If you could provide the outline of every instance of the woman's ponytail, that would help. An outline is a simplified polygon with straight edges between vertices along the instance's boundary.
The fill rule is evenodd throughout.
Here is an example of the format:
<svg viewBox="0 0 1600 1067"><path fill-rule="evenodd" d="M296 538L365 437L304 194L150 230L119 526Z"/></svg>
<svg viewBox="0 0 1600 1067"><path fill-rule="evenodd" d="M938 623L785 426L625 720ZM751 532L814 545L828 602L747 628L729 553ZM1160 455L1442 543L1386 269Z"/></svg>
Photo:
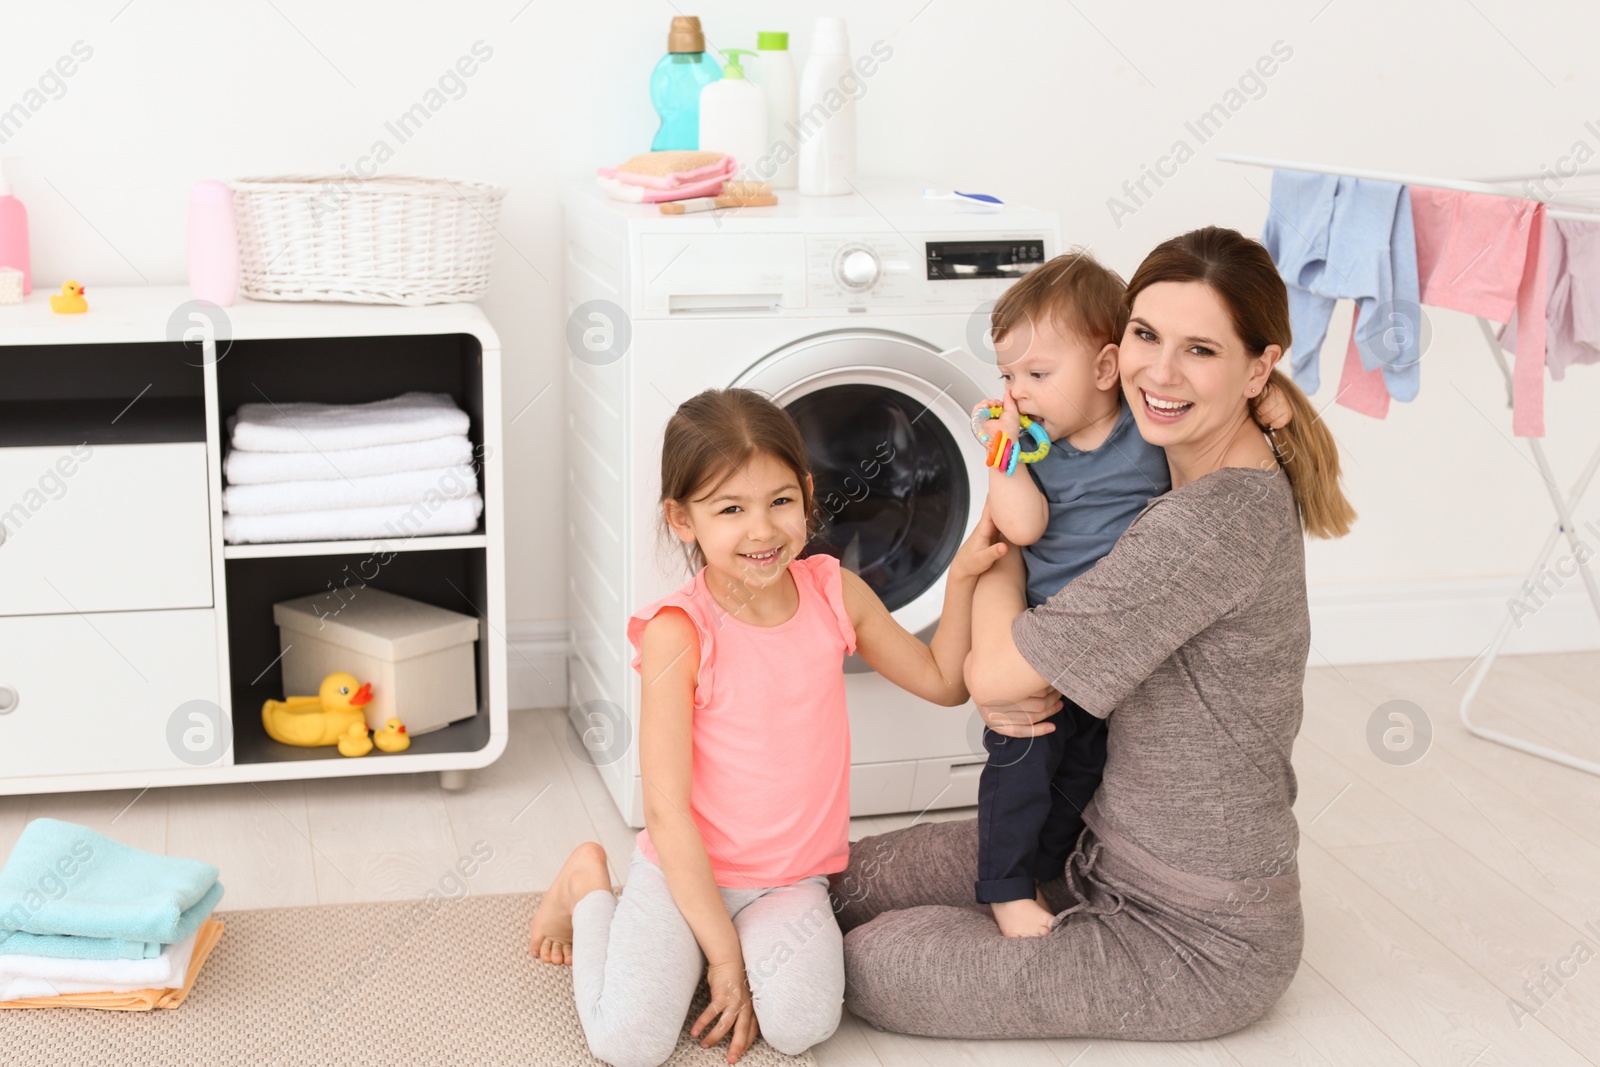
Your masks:
<svg viewBox="0 0 1600 1067"><path fill-rule="evenodd" d="M1341 467L1337 447L1332 435L1307 397L1288 375L1274 368L1266 390L1248 400L1250 415L1267 434L1288 477L1301 514L1303 529L1312 536L1329 539L1343 536L1349 532L1357 514L1340 488ZM1258 415L1258 408L1269 390L1276 390L1288 403L1292 413L1289 423L1275 430L1268 429Z"/></svg>

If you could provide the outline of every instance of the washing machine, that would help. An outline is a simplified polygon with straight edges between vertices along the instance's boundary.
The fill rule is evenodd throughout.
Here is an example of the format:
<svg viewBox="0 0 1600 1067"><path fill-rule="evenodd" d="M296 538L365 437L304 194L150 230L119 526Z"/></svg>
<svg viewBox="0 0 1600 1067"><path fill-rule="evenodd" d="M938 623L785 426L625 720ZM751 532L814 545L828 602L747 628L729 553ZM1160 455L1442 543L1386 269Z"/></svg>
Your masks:
<svg viewBox="0 0 1600 1067"><path fill-rule="evenodd" d="M904 628L928 640L940 617L947 565L982 511L987 472L969 430L970 409L1001 390L992 352L986 346L989 309L1008 284L1059 252L1059 220L1041 210L927 198L920 182L862 180L855 195L813 199L782 191L778 207L663 216L655 206L612 202L588 181L564 190L567 312L567 604L571 630L568 680L573 750L596 767L627 822L644 825L637 743L641 685L624 628L630 613L678 588L691 575L676 540L665 540L659 526L659 460L664 425L678 404L708 387L744 386L767 393L794 416L805 434L823 529L807 549L832 553L871 585ZM846 665L851 735L851 812L866 815L974 805L984 753L976 707L941 708L904 692L851 656Z"/></svg>

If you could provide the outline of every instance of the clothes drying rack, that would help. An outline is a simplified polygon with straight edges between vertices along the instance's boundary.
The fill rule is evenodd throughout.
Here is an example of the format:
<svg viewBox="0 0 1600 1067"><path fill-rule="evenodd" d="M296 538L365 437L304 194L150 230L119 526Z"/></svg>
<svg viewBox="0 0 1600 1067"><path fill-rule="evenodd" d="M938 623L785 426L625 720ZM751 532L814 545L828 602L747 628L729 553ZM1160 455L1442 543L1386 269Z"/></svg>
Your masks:
<svg viewBox="0 0 1600 1067"><path fill-rule="evenodd" d="M1568 543L1596 617L1600 621L1600 588L1586 558L1592 550L1579 542L1572 514L1600 467L1600 445L1596 448L1569 491L1563 493L1557 483L1540 438L1524 438L1546 488L1557 517L1519 593L1542 576L1549 559L1563 539ZM1515 616L1508 611L1491 641L1475 661L1476 667L1458 708L1463 725L1475 736L1600 777L1600 762L1473 723L1469 710L1495 661L1515 627ZM1548 180L1551 175L1533 174L1505 175L1479 181L1456 180L1296 162L1228 153L1216 157L1224 162L1268 168L1307 172L1525 199L1530 199L1495 183ZM1600 224L1600 205L1582 204L1580 195L1545 199L1547 217ZM1476 318L1483 336L1504 379L1508 406L1513 398L1513 376L1492 323L1481 316ZM1600 167L1577 170L1573 177L1600 173Z"/></svg>

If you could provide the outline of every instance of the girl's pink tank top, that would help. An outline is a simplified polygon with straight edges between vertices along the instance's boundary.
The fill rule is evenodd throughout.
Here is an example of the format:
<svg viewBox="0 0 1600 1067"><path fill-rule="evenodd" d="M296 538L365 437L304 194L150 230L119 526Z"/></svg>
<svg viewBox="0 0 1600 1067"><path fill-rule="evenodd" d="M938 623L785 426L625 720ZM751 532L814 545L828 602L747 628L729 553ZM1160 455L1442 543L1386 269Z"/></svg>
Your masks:
<svg viewBox="0 0 1600 1067"><path fill-rule="evenodd" d="M626 626L638 669L644 625L665 607L682 608L695 624L699 643L698 677L693 706L691 812L704 840L717 885L744 888L786 886L808 876L843 871L848 857L850 744L843 661L856 647L855 631L844 606L839 561L822 553L788 564L800 601L794 616L777 626L756 626L725 610L707 590L704 568L679 590L633 615ZM646 828L637 835L637 846L652 863L660 861Z"/></svg>

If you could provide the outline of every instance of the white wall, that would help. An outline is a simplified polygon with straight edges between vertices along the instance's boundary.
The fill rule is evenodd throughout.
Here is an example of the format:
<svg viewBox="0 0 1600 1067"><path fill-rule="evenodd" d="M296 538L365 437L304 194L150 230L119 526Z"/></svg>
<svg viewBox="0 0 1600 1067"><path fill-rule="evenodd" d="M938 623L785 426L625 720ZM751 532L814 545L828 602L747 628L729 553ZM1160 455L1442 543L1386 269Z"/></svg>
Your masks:
<svg viewBox="0 0 1600 1067"><path fill-rule="evenodd" d="M184 281L186 191L193 179L351 169L383 139L395 152L385 171L493 179L508 186L492 290L483 303L505 339L507 418L530 404L508 431L510 504L509 613L532 644L558 629L563 609L561 446L549 431L562 409L562 264L558 182L647 149L655 127L646 84L676 7L656 2L496 3L245 3L97 0L91 3L8 5L0 41L0 108L11 108L80 39L94 52L0 148L32 219L38 285L75 277L94 286ZM858 104L861 172L910 175L1060 211L1065 233L1127 276L1155 242L1212 222L1259 234L1270 174L1216 162L1219 150L1463 178L1552 167L1580 141L1600 149L1600 80L1585 44L1600 38L1600 10L1589 4L1480 2L1453 6L1346 0L1215 4L909 0L848 5L856 50L882 39L893 49ZM1340 441L1360 522L1352 537L1308 548L1319 655L1344 661L1386 654L1471 654L1482 646L1550 523L1546 491L1510 432L1499 380L1471 318L1435 311L1421 398L1378 423L1333 406L1325 417ZM1563 486L1577 473L1595 433L1600 368L1579 367L1549 390L1550 455ZM751 46L758 28L786 29L803 61L812 19L838 5L722 2L677 9L701 15L713 46ZM386 128L481 40L493 53L412 139L400 143ZM1184 124L1218 101L1275 45L1292 53L1204 144ZM1600 643L1600 629L1582 619L1569 581L1558 604L1531 621L1532 647ZM1107 201L1183 139L1196 153L1127 217L1114 220ZM1331 400L1349 311L1341 309L1330 337L1319 404Z"/></svg>

